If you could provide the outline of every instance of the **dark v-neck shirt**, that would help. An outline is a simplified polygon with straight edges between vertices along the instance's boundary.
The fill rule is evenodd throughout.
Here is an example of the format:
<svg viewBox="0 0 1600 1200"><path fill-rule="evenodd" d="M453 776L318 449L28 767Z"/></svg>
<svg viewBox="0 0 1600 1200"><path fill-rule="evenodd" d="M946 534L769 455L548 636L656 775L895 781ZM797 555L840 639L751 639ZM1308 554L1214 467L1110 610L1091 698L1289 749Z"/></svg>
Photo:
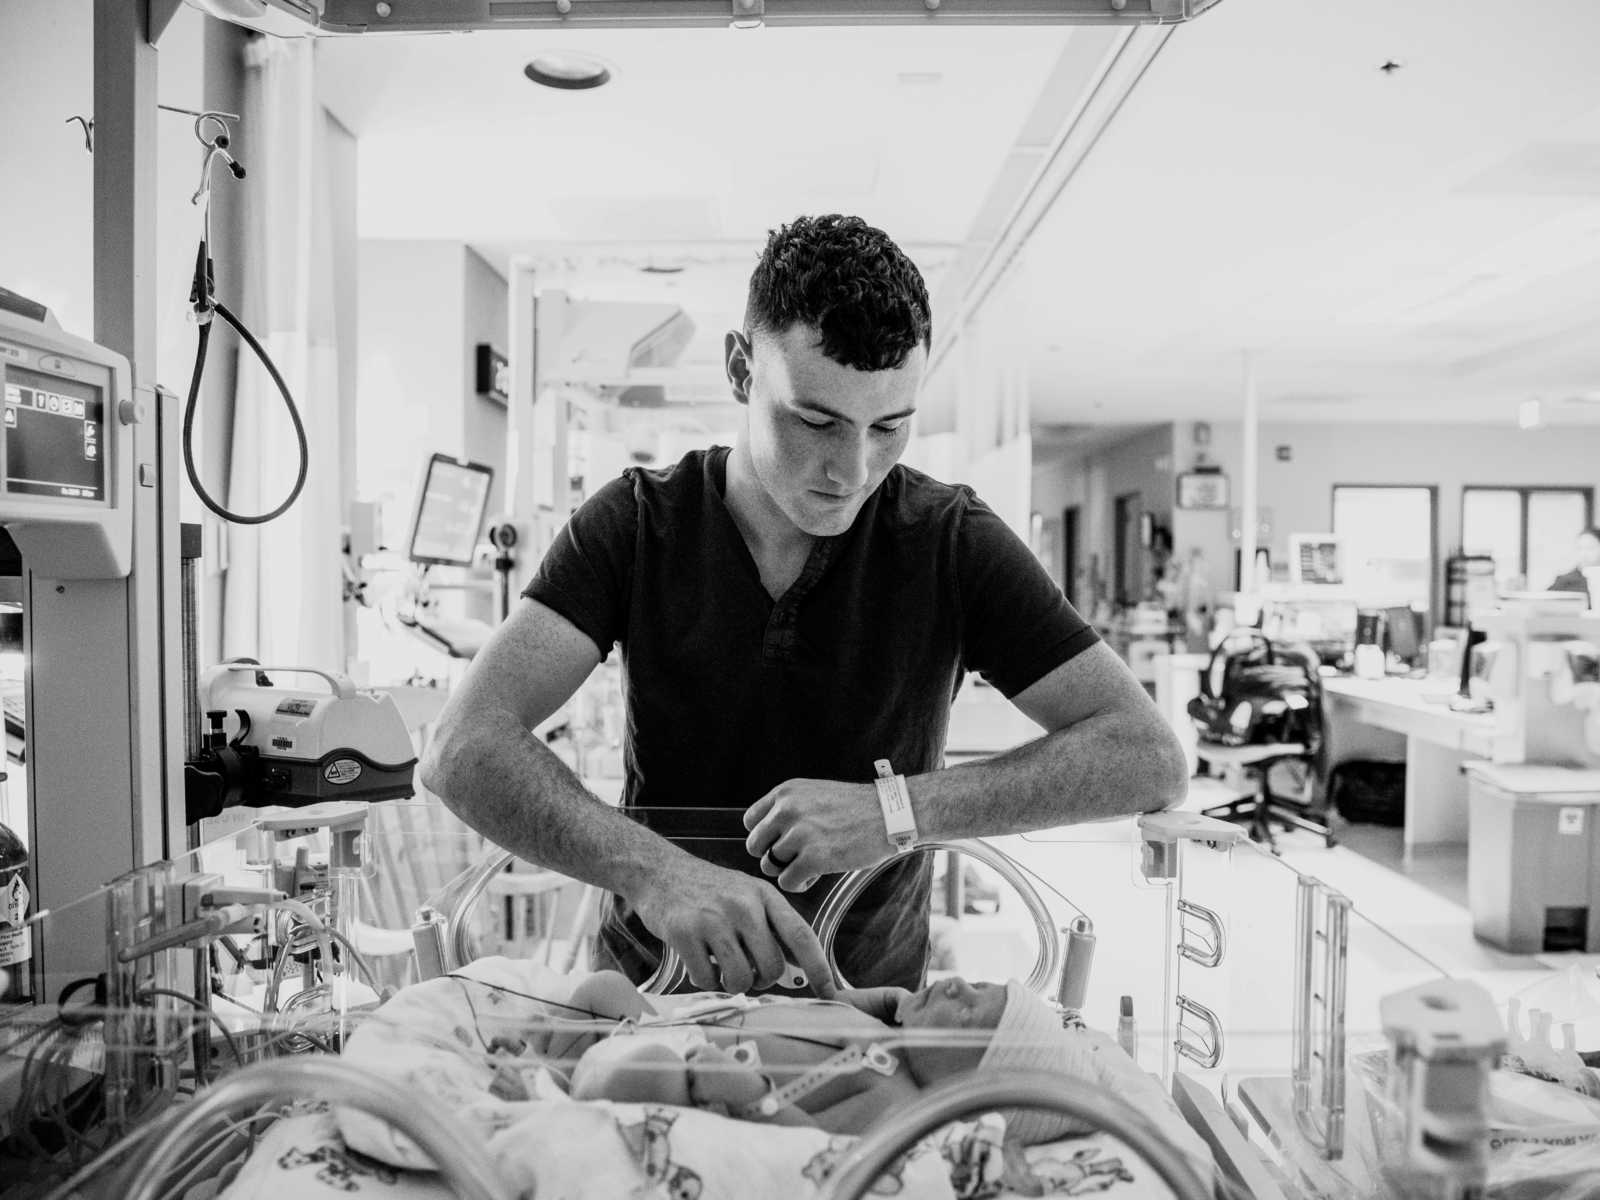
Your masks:
<svg viewBox="0 0 1600 1200"><path fill-rule="evenodd" d="M647 809L651 827L713 862L759 875L758 863L744 851L743 811L779 784L794 777L869 782L880 757L908 777L941 768L951 702L967 671L975 671L1011 698L1098 640L1026 546L972 491L896 465L842 536L816 540L798 579L774 601L724 501L727 448L716 447L659 470L629 469L582 505L556 539L524 593L563 616L593 640L603 656L621 645L626 705L624 806ZM920 987L928 950L930 856L916 855L894 862L851 910L835 944L840 971L851 984ZM655 968L660 944L615 897L600 930L602 957L638 982ZM810 920L835 877L788 899Z"/></svg>

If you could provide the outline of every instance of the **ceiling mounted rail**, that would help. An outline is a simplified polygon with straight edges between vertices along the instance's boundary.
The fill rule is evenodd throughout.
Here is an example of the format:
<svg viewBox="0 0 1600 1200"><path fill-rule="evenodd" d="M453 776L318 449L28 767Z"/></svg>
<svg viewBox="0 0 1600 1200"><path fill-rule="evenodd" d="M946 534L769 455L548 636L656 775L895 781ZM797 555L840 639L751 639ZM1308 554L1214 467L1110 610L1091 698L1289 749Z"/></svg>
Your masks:
<svg viewBox="0 0 1600 1200"><path fill-rule="evenodd" d="M281 35L351 34L389 32L454 32L489 29L869 25L917 24L966 25L1025 24L1107 25L1169 25L1190 21L1221 0L188 0L194 6L246 26Z"/></svg>

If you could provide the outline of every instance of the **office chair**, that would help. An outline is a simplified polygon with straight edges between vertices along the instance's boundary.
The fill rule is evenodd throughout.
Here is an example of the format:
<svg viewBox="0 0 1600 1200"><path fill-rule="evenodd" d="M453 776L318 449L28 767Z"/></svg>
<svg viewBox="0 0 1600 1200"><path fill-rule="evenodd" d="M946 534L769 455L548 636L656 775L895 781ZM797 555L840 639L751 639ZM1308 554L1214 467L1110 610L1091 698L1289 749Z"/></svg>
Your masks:
<svg viewBox="0 0 1600 1200"><path fill-rule="evenodd" d="M1226 803L1203 809L1204 815L1246 825L1251 839L1264 844L1275 854L1280 854L1274 823L1286 830L1299 829L1323 836L1326 847L1336 845L1336 838L1329 813L1310 804L1274 793L1270 785L1270 771L1276 763L1296 759L1312 764L1316 754L1304 744L1289 743L1230 746L1201 742L1197 748L1197 756L1212 766L1238 766L1257 783L1255 792Z"/></svg>
<svg viewBox="0 0 1600 1200"><path fill-rule="evenodd" d="M1320 834L1328 847L1336 844L1330 816L1325 809L1275 793L1269 782L1273 765L1297 759L1312 767L1319 753L1321 740L1321 697L1316 655L1307 648L1278 646L1257 630L1235 631L1252 639L1247 649L1225 651L1234 634L1217 646L1201 679L1201 693L1188 708L1200 734L1196 755L1210 767L1236 766L1256 783L1252 794L1203 810L1205 815L1246 825L1251 838L1279 854L1275 826ZM1223 656L1221 685L1213 688L1214 670L1219 656Z"/></svg>

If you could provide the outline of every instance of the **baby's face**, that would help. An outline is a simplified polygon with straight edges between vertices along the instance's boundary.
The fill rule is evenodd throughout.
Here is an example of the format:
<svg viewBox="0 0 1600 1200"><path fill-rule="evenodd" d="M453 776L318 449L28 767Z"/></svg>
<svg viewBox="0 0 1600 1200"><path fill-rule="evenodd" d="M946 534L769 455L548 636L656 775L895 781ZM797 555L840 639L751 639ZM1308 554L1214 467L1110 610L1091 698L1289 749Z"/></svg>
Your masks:
<svg viewBox="0 0 1600 1200"><path fill-rule="evenodd" d="M986 983L970 984L957 977L932 984L904 998L898 1008L898 1022L903 1028L981 1033L992 1032L998 1025L1008 999L1004 985ZM902 1052L912 1076L923 1087L956 1074L976 1069L984 1056L988 1038L978 1038L962 1044L911 1044L903 1047Z"/></svg>
<svg viewBox="0 0 1600 1200"><path fill-rule="evenodd" d="M899 1025L909 1028L935 1028L965 1030L992 1030L998 1027L1007 1000L1006 985L986 982L971 984L958 977L933 983L905 997L898 1006L897 1017Z"/></svg>

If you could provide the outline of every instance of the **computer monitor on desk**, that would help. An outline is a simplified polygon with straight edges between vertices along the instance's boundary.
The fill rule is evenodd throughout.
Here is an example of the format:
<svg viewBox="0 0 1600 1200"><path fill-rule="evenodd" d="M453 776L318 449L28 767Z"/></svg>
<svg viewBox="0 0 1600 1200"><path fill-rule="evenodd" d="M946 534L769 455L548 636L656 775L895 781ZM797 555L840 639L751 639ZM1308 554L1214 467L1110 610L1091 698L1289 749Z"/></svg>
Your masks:
<svg viewBox="0 0 1600 1200"><path fill-rule="evenodd" d="M1384 609L1384 643L1389 656L1402 662L1408 667L1414 666L1422 650L1418 627L1418 614L1408 606L1397 606Z"/></svg>

